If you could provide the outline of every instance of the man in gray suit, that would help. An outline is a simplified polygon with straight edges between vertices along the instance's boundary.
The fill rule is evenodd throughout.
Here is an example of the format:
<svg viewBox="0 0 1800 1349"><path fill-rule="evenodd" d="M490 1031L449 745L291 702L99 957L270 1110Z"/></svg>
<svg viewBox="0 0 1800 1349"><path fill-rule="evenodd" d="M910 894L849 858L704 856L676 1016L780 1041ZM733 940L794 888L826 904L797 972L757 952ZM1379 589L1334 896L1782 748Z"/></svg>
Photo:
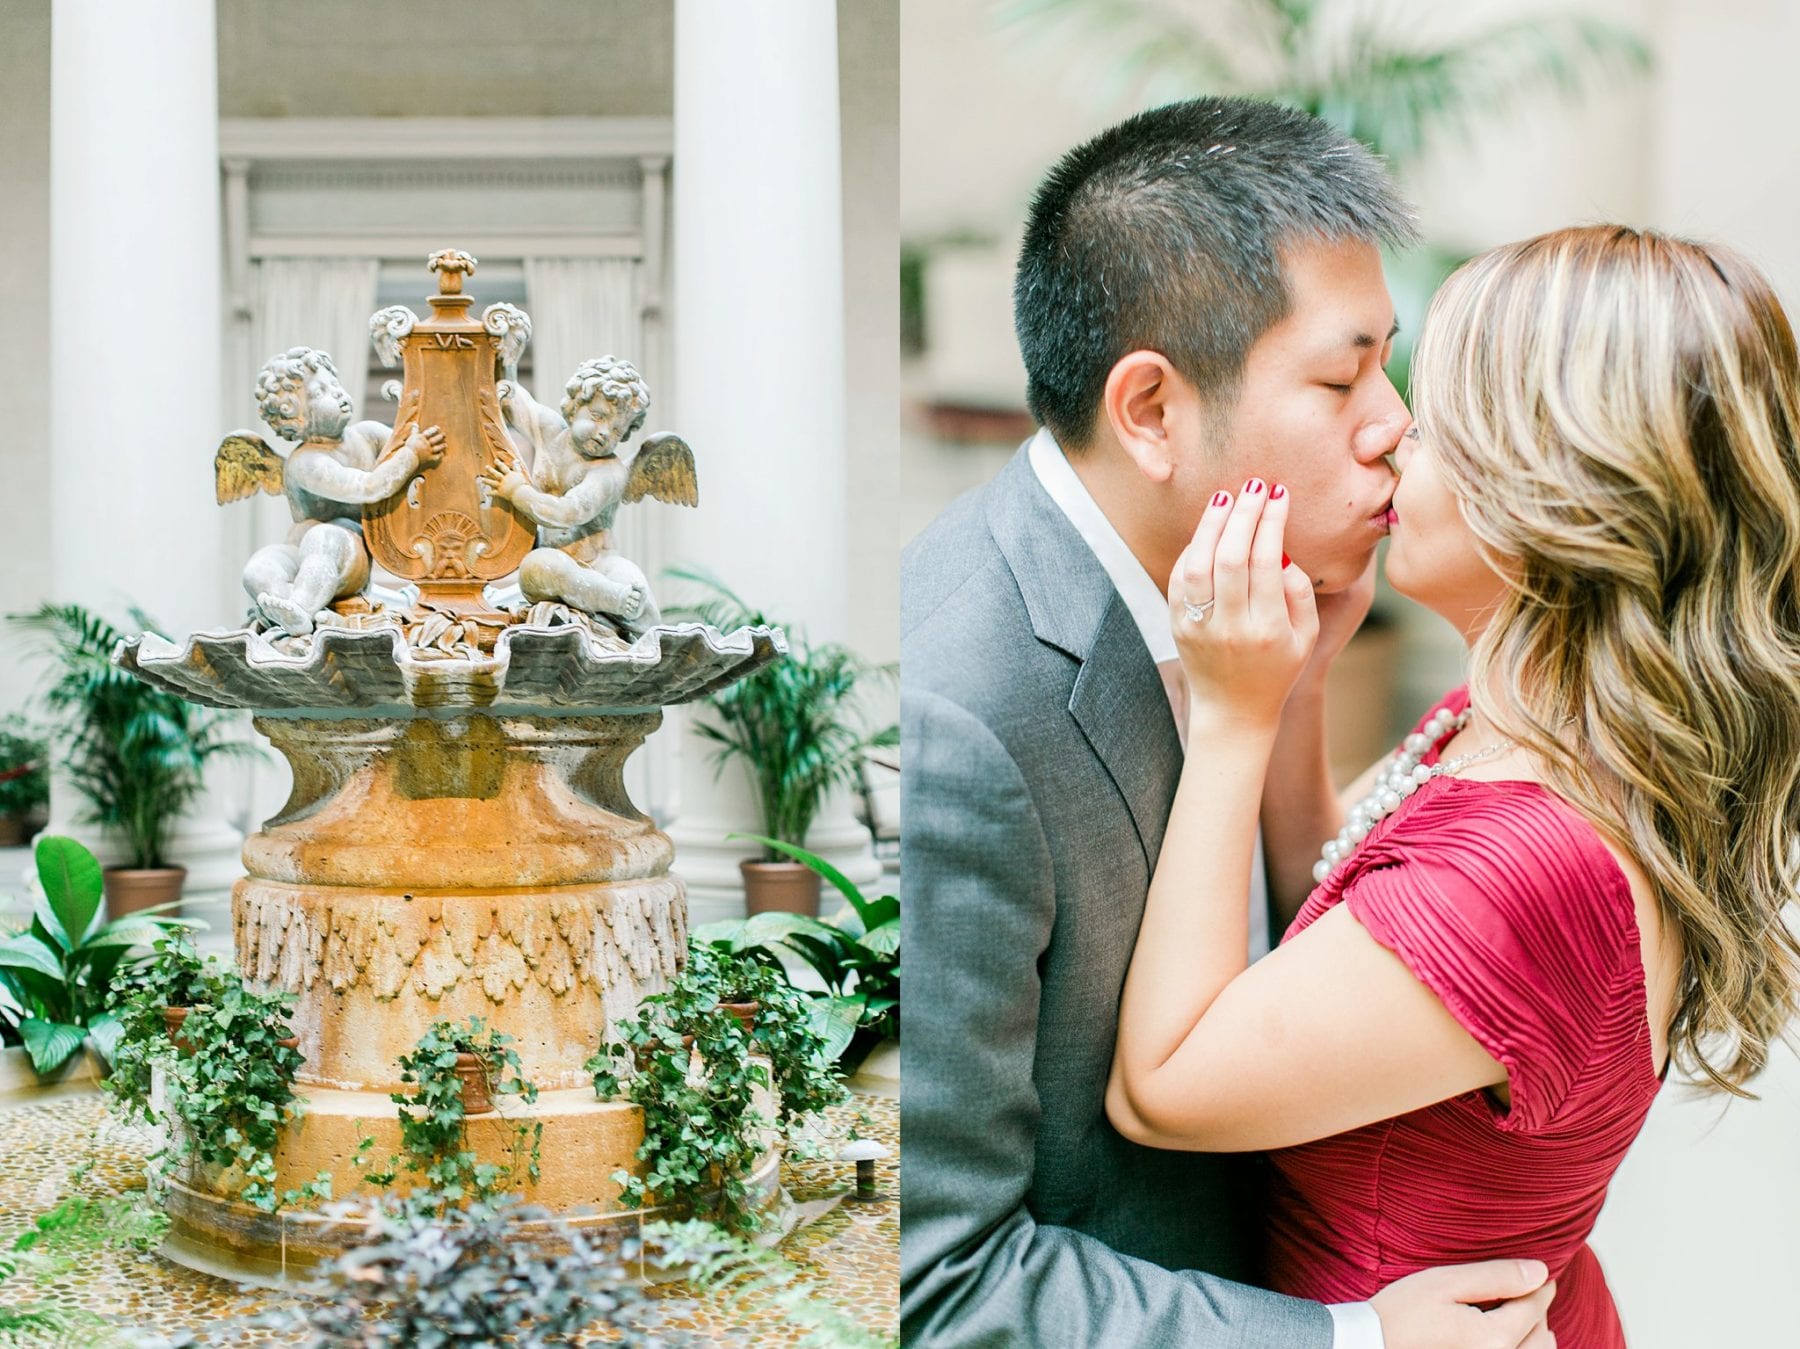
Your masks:
<svg viewBox="0 0 1800 1349"><path fill-rule="evenodd" d="M1248 1157L1154 1151L1128 1143L1105 1120L1104 1100L1120 994L1183 756L1171 700L1182 696L1162 590L1209 497L1256 474L1294 490L1288 546L1321 593L1321 648L1295 700L1316 695L1326 666L1368 609L1373 557L1394 479L1387 462L1407 419L1383 368L1394 325L1376 245L1411 238L1410 222L1378 162L1320 121L1268 104L1210 98L1143 113L1068 154L1039 189L1021 255L1014 300L1032 410L1044 427L990 484L955 503L906 550L902 574L903 865L907 1030L903 1043L902 1331L907 1345L1162 1346L1225 1344L1283 1349L1442 1349L1553 1344L1541 1320L1552 1293L1537 1262L1506 1261L1415 1274L1366 1303L1327 1307L1255 1289L1258 1165ZM1274 925L1284 924L1306 879L1283 874L1270 841Z"/></svg>

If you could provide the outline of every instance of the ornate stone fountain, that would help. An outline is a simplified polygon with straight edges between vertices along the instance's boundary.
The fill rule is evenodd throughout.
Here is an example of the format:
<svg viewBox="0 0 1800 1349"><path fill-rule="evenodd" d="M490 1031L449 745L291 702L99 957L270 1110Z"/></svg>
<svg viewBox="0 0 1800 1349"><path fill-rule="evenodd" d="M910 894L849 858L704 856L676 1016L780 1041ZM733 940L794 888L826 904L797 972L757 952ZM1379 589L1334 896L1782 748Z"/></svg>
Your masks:
<svg viewBox="0 0 1800 1349"><path fill-rule="evenodd" d="M542 1123L541 1176L525 1197L594 1223L616 1213L615 1170L632 1168L643 1130L636 1106L597 1100L584 1066L611 1022L666 985L686 957L685 901L668 837L626 797L622 768L669 706L704 696L781 655L780 631L663 624L643 573L610 546L616 510L645 496L697 505L693 454L676 436L650 436L630 459L618 452L643 422L649 394L633 367L612 357L582 363L557 409L537 404L513 376L530 328L526 314L500 304L473 318L461 284L475 260L449 251L429 260L440 284L427 319L396 305L371 319L377 354L403 367L395 425L354 421L329 356L299 347L269 361L256 389L269 427L299 444L284 460L255 434L228 436L215 459L221 504L263 491L286 494L296 522L287 542L257 551L243 573L253 607L245 626L170 642L150 634L123 645L115 659L143 679L210 706L247 709L294 771L291 799L246 844L232 902L236 958L245 977L295 994L304 1114L276 1154L278 1193L330 1170L338 1198L358 1191L353 1155L368 1136L378 1157L398 1151L396 1062L434 1021L480 1016L512 1037L538 1102L467 1121L470 1147L500 1165L521 1119ZM233 1199L228 1179L190 1174L169 1188L170 1254L208 1269L267 1274L311 1265L347 1239L306 1212L262 1213Z"/></svg>

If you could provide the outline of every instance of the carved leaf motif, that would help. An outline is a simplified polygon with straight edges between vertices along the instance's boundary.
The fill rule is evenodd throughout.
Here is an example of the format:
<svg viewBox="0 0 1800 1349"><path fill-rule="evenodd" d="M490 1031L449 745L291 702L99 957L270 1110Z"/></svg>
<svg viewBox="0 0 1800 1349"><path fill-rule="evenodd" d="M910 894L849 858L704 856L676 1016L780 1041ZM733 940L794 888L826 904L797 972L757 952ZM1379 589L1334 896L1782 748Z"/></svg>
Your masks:
<svg viewBox="0 0 1800 1349"><path fill-rule="evenodd" d="M608 893L552 897L544 908L515 913L510 905L445 906L446 914L426 927L394 921L380 902L349 896L335 902L267 892L248 896L236 914L237 958L246 975L301 993L321 984L340 993L363 985L378 999L391 1000L409 994L438 1000L469 978L477 981L497 1004L535 983L556 997L601 995L609 1017L629 1015L643 996L663 989L678 970L686 943L685 906L672 900L664 885L622 886Z"/></svg>
<svg viewBox="0 0 1800 1349"><path fill-rule="evenodd" d="M482 321L486 331L499 337L499 352L502 362L510 369L516 367L532 332L530 318L526 312L508 303L496 302L483 310Z"/></svg>
<svg viewBox="0 0 1800 1349"><path fill-rule="evenodd" d="M697 478L692 450L681 437L673 433L661 433L646 438L633 460L623 495L624 502L637 502L648 496L673 504L693 507L698 505Z"/></svg>
<svg viewBox="0 0 1800 1349"><path fill-rule="evenodd" d="M393 305L377 311L370 319L371 342L382 365L391 366L398 360L403 341L411 332L418 317L405 305Z"/></svg>
<svg viewBox="0 0 1800 1349"><path fill-rule="evenodd" d="M484 386L477 389L477 400L479 412L478 424L485 444L494 462L502 472L517 470L529 480L529 472L520 460L516 449L505 433L498 391Z"/></svg>
<svg viewBox="0 0 1800 1349"><path fill-rule="evenodd" d="M252 497L260 490L271 495L279 495L284 491L283 461L260 436L252 432L242 431L225 436L215 456L216 501L221 505Z"/></svg>
<svg viewBox="0 0 1800 1349"><path fill-rule="evenodd" d="M435 252L428 257L427 266L433 272L447 272L473 274L477 265L477 260L467 252L453 249L446 249Z"/></svg>
<svg viewBox="0 0 1800 1349"><path fill-rule="evenodd" d="M532 979L522 952L516 944L498 931L491 929L479 943L474 964L474 970L488 998L495 1003L503 1003L514 990L523 990Z"/></svg>

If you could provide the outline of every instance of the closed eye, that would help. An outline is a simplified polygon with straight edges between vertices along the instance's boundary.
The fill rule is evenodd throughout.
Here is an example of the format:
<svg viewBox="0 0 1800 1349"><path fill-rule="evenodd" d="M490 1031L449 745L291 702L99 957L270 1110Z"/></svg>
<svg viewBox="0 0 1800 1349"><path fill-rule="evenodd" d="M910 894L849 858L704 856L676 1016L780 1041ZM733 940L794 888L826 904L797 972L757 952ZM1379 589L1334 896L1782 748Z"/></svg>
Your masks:
<svg viewBox="0 0 1800 1349"><path fill-rule="evenodd" d="M1347 394L1351 392L1353 386L1349 384L1343 384L1327 383L1322 386L1335 392L1342 394Z"/></svg>

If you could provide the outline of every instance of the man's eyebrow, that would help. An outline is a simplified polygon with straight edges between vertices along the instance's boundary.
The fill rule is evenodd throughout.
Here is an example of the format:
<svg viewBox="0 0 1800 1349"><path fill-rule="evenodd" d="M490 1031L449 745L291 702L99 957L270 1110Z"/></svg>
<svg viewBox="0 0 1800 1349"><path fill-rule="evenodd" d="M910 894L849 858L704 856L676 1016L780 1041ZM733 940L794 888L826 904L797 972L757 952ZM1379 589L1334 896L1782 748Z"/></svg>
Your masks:
<svg viewBox="0 0 1800 1349"><path fill-rule="evenodd" d="M1382 345L1371 335L1367 333L1357 333L1352 340L1352 344L1358 349L1373 349ZM1391 340L1400 330L1400 321L1396 318L1387 334L1387 339Z"/></svg>

